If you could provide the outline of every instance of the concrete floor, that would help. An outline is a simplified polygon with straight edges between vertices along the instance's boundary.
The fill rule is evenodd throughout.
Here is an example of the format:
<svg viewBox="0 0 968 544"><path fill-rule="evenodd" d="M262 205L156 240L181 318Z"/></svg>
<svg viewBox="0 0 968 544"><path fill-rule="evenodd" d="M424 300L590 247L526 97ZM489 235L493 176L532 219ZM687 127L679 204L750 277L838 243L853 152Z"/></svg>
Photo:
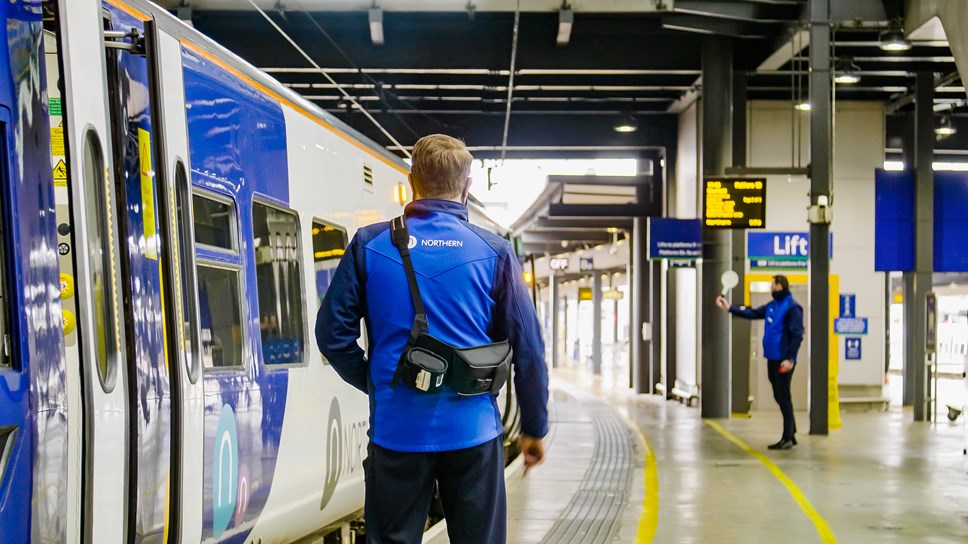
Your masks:
<svg viewBox="0 0 968 544"><path fill-rule="evenodd" d="M632 421L649 438L656 458L659 510L654 542L665 543L837 542L846 543L890 542L931 543L968 543L968 476L964 472L964 417L956 422L913 423L910 409L892 408L889 412L843 413L843 427L826 436L811 436L803 431L798 435L799 445L790 451L770 451L765 447L780 437L781 423L779 412L756 412L752 418L715 421L775 467L772 472L765 463L727 438L699 417L699 409L649 396L634 396L610 379L595 378L581 371L554 372L554 378L574 383L604 399ZM639 491L630 502L626 524L641 514L644 483L643 471L638 470L633 484ZM638 542L642 527L625 527L615 542ZM800 429L807 430L809 422L806 412L797 413ZM830 528L824 540L818 527ZM784 475L794 493L780 481ZM556 449L553 444L548 455L553 458Z"/></svg>

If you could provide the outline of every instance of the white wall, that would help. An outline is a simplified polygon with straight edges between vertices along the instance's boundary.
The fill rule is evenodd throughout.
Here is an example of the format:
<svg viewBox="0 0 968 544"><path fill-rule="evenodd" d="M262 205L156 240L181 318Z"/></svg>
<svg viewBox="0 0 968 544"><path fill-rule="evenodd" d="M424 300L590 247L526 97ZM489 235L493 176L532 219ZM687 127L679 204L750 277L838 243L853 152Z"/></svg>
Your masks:
<svg viewBox="0 0 968 544"><path fill-rule="evenodd" d="M868 334L864 337L861 361L844 360L843 338L838 338L838 351L840 359L839 381L841 385L879 386L884 380L884 317L885 275L874 271L874 169L882 166L884 157L885 112L881 103L840 101L836 105L833 182L833 256L830 273L840 276L840 293L856 294L856 316L868 318ZM789 101L752 101L749 105L748 163L752 166L789 166L795 154L793 144L796 125L799 130L802 165L809 165L809 112L794 112ZM802 177L770 176L767 185L767 231L809 231L805 209L809 203L809 179Z"/></svg>

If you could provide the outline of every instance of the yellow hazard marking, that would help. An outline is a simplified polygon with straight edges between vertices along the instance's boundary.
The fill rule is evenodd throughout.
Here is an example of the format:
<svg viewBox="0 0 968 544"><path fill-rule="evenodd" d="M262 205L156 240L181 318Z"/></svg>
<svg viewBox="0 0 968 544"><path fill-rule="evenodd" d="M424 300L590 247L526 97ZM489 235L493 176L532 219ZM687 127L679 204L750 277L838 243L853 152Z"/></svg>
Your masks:
<svg viewBox="0 0 968 544"><path fill-rule="evenodd" d="M139 127L138 132L138 142L143 218L143 229L145 244L145 255L147 259L158 260L156 233L156 225L153 182L154 174L152 169L151 146L151 138L149 132Z"/></svg>
<svg viewBox="0 0 968 544"><path fill-rule="evenodd" d="M642 507L642 513L639 519L635 541L635 544L647 544L653 542L657 530L659 505L659 491L656 460L652 446L646 435L640 428L635 426L643 440L645 448L645 495Z"/></svg>
<svg viewBox="0 0 968 544"><path fill-rule="evenodd" d="M728 431L716 422L709 420L704 420L704 422L759 461L783 484L796 502L814 525L823 543L828 544L835 544L837 540L831 529L802 492L790 478L784 474L780 468L765 456L751 447L742 440Z"/></svg>
<svg viewBox="0 0 968 544"><path fill-rule="evenodd" d="M60 273L60 290L62 301L70 298L74 295L75 289L74 280L71 274L64 273Z"/></svg>
<svg viewBox="0 0 968 544"><path fill-rule="evenodd" d="M72 333L76 327L76 318L74 314L70 310L64 309L62 311L62 316L63 330L65 335Z"/></svg>
<svg viewBox="0 0 968 544"><path fill-rule="evenodd" d="M54 181L56 186L67 187L67 167L65 162L63 159L59 159L52 171Z"/></svg>
<svg viewBox="0 0 968 544"><path fill-rule="evenodd" d="M62 127L55 127L50 129L51 149L51 154L54 156L64 156L65 154L64 135Z"/></svg>

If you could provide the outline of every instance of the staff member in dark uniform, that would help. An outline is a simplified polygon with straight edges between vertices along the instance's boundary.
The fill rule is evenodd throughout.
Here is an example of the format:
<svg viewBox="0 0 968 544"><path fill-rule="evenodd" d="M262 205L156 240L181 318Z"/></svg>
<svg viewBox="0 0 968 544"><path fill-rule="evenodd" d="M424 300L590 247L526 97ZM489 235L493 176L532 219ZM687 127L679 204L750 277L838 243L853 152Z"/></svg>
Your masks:
<svg viewBox="0 0 968 544"><path fill-rule="evenodd" d="M368 543L420 543L436 480L452 543L506 543L506 494L504 484L503 428L495 394L460 396L446 385L434 395L392 381L416 314L401 255L391 239L390 222L361 227L348 246L318 312L315 335L321 351L342 379L370 396L369 456L365 463L365 518ZM414 145L410 181L415 200L405 208L411 258L432 336L455 347L472 347L508 339L513 352L514 385L520 407L522 435L518 442L527 469L541 463L547 426L548 377L538 319L523 280L521 267L507 240L468 223L467 199L472 156L461 141L440 134L423 137ZM365 322L369 344L367 354L358 344L361 318Z"/></svg>
<svg viewBox="0 0 968 544"><path fill-rule="evenodd" d="M783 434L780 441L767 447L771 449L790 449L797 444L795 436L796 428L791 392L791 382L797 359L797 354L804 335L803 309L794 299L790 291L788 279L782 275L775 275L771 288L773 301L756 309L732 305L722 296L717 297L716 305L723 310L747 319L766 319L763 338L763 353L767 359L769 380L772 386L774 398L780 407L783 418Z"/></svg>

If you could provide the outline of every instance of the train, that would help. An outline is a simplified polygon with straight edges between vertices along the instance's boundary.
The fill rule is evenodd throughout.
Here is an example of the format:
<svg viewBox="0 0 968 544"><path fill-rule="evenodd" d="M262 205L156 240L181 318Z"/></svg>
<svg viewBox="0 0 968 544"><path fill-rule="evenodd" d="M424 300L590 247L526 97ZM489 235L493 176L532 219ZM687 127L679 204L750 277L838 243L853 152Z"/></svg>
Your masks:
<svg viewBox="0 0 968 544"><path fill-rule="evenodd" d="M153 4L140 0L9 0L2 5L5 39L0 42L0 117L3 139L0 179L0 537L3 542L215 542L292 542L358 520L363 504L363 470L368 428L368 398L343 382L319 354L310 325L348 241L358 227L401 214L406 200L408 164ZM510 390L499 397L509 443L515 439L517 415Z"/></svg>

